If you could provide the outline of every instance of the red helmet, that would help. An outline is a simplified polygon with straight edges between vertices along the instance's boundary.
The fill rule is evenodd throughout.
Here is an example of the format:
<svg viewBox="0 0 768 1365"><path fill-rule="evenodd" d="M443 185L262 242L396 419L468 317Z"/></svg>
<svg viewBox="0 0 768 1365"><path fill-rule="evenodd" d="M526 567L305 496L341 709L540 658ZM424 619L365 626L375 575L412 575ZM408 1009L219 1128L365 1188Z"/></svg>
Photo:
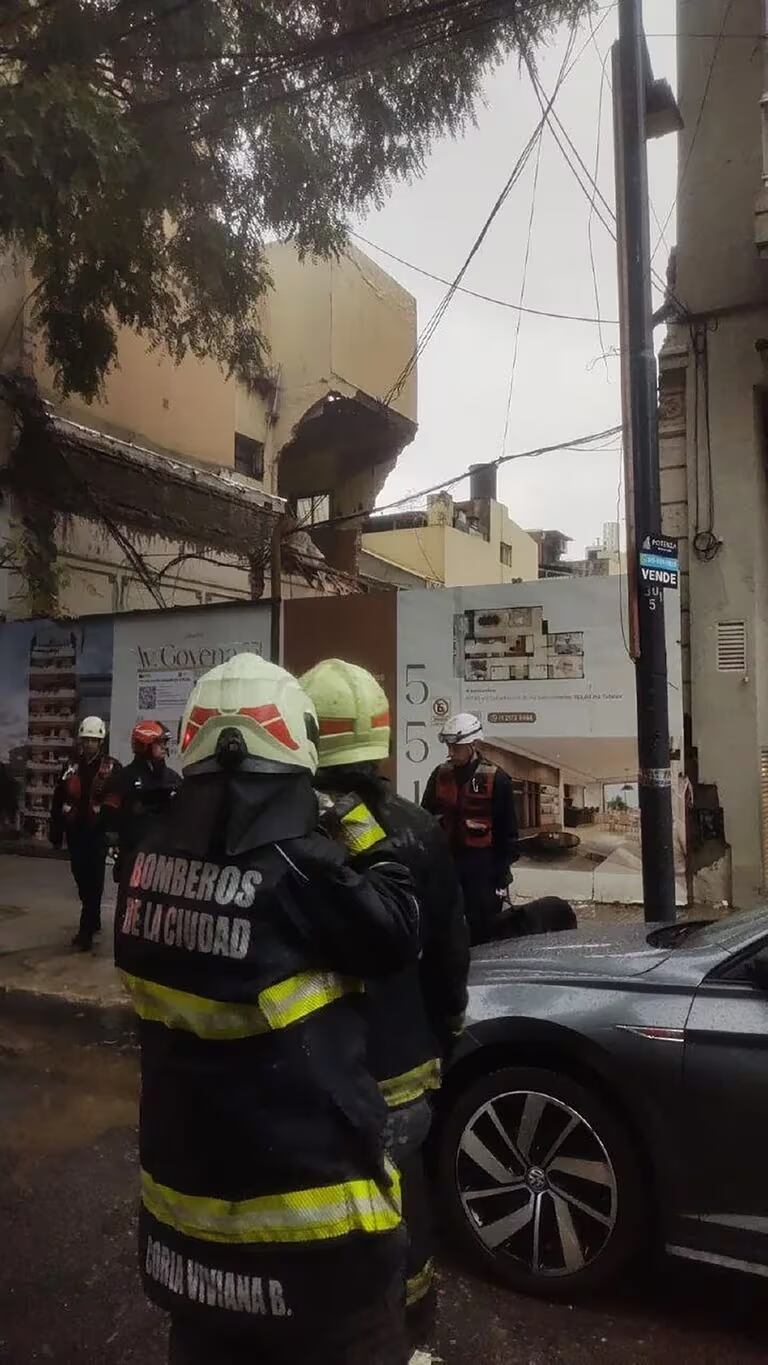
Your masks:
<svg viewBox="0 0 768 1365"><path fill-rule="evenodd" d="M132 731L131 744L133 753L139 756L149 758L161 756L155 751L155 745L160 746L163 751L167 751L171 736L167 728L161 722L150 720L146 720L138 722Z"/></svg>

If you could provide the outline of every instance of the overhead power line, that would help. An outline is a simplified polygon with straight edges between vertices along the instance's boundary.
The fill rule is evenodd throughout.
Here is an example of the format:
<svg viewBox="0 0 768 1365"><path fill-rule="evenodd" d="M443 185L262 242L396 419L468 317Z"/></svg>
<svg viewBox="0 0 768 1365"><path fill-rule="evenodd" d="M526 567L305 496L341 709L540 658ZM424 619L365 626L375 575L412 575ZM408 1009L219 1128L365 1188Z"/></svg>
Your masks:
<svg viewBox="0 0 768 1365"><path fill-rule="evenodd" d="M240 64L234 72L229 64L217 71L221 79L207 80L151 103L148 108L159 110L206 101L320 67L326 73L320 80L303 87L277 90L268 96L266 105L273 99L290 98L325 85L356 77L391 59L436 43L444 44L494 26L509 17L509 0L432 0L431 4L406 7L394 13L358 26L315 37L291 47L247 51L225 50L185 55L184 61L200 60L216 68L222 62ZM195 0L181 0L183 5Z"/></svg>
<svg viewBox="0 0 768 1365"><path fill-rule="evenodd" d="M501 454L505 453L511 415L522 322L522 309L527 283L532 241L533 228L539 179L543 138L543 128L539 135L535 163L528 225L518 309L515 328L512 360L505 407L505 416L501 446Z"/></svg>
<svg viewBox="0 0 768 1365"><path fill-rule="evenodd" d="M399 396L415 369L418 361L437 330L465 274L483 243L495 219L506 201L528 160L543 126L542 119L518 157L513 168L474 241L468 254L446 293L417 339L416 346L402 370L382 400L387 407Z"/></svg>
<svg viewBox="0 0 768 1365"><path fill-rule="evenodd" d="M542 116L519 156L504 186L485 221L464 262L418 339L416 347L402 371L382 400L388 407L402 391L420 358L439 326L472 261L480 249L493 223L522 172L539 138L562 86L575 67L592 40L591 35L581 47L575 57L567 64L573 44L574 36L572 32L565 58L560 70L555 87L549 100L542 104ZM523 40L516 28L518 45L523 53Z"/></svg>
<svg viewBox="0 0 768 1365"><path fill-rule="evenodd" d="M571 313L566 313L525 306L471 289L464 285L458 285L455 292L493 305L529 315L552 319L592 324L613 325L618 326L618 320ZM356 231L350 230L349 236L418 274L450 288L451 281L387 249Z"/></svg>
<svg viewBox="0 0 768 1365"><path fill-rule="evenodd" d="M491 461L484 462L485 466L496 468L518 459L531 458L567 450L588 454L606 450L614 450L613 446L598 446L593 443L614 437L623 431L620 424L601 431L557 443L503 455ZM413 501L450 488L470 477L471 469L467 467L455 476L414 493L410 493L381 507L374 509L378 513L384 513L398 509ZM357 512L330 518L316 525L325 527L352 521L359 521L361 517L370 514Z"/></svg>

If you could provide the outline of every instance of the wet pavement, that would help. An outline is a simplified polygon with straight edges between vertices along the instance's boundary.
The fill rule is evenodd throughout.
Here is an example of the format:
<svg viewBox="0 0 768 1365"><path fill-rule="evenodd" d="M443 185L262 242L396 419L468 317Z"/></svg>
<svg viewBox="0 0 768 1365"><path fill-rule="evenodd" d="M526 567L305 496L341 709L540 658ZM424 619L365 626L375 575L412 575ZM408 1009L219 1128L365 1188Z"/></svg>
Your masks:
<svg viewBox="0 0 768 1365"><path fill-rule="evenodd" d="M142 1298L134 1257L136 1058L125 1038L94 1042L87 1021L12 1024L0 1016L0 1363L7 1365L53 1362L57 1365L164 1365L164 1321ZM440 1274L440 1316L433 1354L448 1365L702 1365L767 1360L768 1319L765 1283L665 1262L605 1298L585 1305L553 1304L522 1299L473 1277L444 1258Z"/></svg>

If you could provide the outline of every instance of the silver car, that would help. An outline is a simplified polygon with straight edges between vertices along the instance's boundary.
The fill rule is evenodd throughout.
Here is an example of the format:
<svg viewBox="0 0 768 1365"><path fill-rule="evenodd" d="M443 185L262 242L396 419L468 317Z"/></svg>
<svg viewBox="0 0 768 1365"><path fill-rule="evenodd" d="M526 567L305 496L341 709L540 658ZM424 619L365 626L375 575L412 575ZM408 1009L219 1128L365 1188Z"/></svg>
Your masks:
<svg viewBox="0 0 768 1365"><path fill-rule="evenodd" d="M733 915L718 923L631 924L549 935L479 948L473 957L468 1028L446 1078L437 1127L437 1159L442 1208L450 1230L478 1265L522 1292L569 1296L603 1285L652 1240L673 1255L768 1277L768 909Z"/></svg>

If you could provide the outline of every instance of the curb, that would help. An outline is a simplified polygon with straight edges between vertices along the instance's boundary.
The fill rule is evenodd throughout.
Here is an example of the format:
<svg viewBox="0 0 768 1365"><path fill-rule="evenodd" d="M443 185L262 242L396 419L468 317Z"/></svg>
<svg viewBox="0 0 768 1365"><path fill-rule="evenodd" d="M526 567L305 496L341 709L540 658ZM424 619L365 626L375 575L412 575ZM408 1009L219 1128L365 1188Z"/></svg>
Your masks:
<svg viewBox="0 0 768 1365"><path fill-rule="evenodd" d="M0 1022L5 1019L20 1023L39 1023L62 1026L93 1039L132 1046L136 1045L135 1015L128 1003L107 1004L85 998L72 998L19 987L0 985Z"/></svg>

